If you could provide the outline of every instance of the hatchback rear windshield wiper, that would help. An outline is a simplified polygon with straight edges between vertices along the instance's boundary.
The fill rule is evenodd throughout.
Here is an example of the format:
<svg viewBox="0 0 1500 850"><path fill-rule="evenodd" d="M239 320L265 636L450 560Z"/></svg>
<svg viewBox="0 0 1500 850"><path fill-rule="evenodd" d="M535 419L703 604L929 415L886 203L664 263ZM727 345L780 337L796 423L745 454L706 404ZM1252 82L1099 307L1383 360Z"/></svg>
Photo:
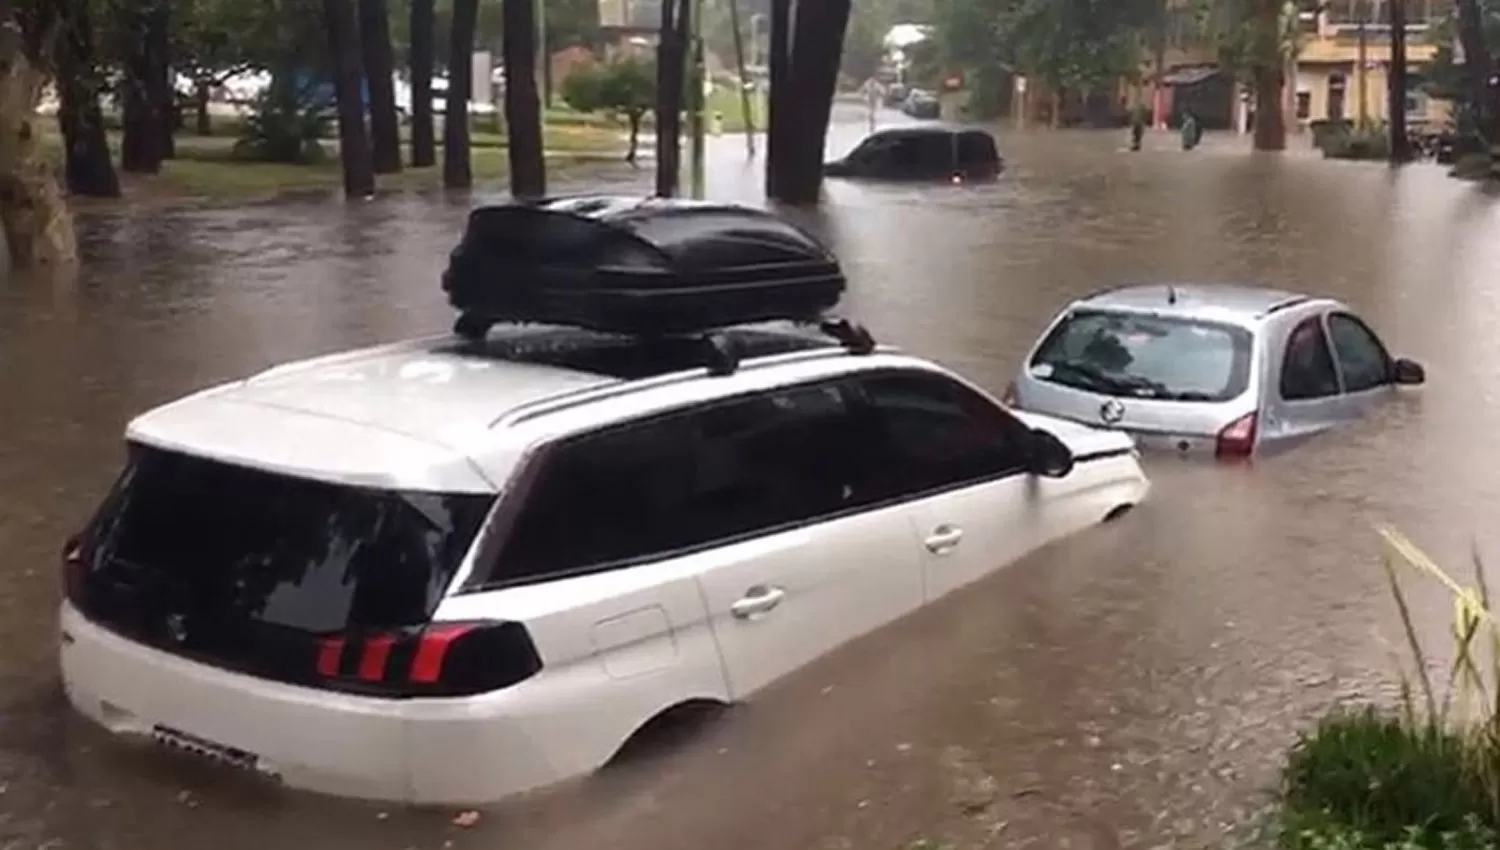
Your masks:
<svg viewBox="0 0 1500 850"><path fill-rule="evenodd" d="M1171 395L1165 386L1159 382L1139 376L1114 374L1107 372L1088 362L1073 360L1064 360L1050 362L1054 370L1067 373L1085 382L1091 387L1105 392L1153 397L1167 397Z"/></svg>

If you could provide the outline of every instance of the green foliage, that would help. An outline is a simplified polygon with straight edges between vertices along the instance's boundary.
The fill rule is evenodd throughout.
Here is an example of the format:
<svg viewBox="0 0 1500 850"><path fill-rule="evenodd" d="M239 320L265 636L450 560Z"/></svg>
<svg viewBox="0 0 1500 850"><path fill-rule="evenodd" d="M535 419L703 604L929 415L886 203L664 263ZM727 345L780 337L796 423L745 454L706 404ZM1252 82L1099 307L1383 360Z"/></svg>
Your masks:
<svg viewBox="0 0 1500 850"><path fill-rule="evenodd" d="M612 63L574 70L563 82L561 92L564 101L574 109L584 113L609 112L628 118L632 116L638 118L653 107L655 102L655 64L642 59L627 58Z"/></svg>
<svg viewBox="0 0 1500 850"><path fill-rule="evenodd" d="M297 164L308 164L321 161L327 157L319 140L328 134L332 121L332 115L304 89L283 76L275 79L257 101L251 115L246 119L243 133L234 148L234 156L245 161Z"/></svg>
<svg viewBox="0 0 1500 850"><path fill-rule="evenodd" d="M1326 159L1381 160L1389 158L1390 142L1388 125L1379 122L1363 129L1353 127L1347 122L1329 125L1324 129L1315 131L1315 142L1322 151Z"/></svg>
<svg viewBox="0 0 1500 850"><path fill-rule="evenodd" d="M1493 616L1483 565L1475 558L1473 587L1463 586L1404 537L1389 529L1381 529L1391 554L1384 566L1410 652L1412 675L1403 675L1400 712L1386 712L1373 708L1337 711L1323 720L1291 749L1283 773L1278 843L1287 850L1478 850L1500 846L1500 652L1500 622ZM1432 659L1419 638L1396 567L1398 561L1442 584L1453 598L1452 657L1444 682L1434 682Z"/></svg>
<svg viewBox="0 0 1500 850"><path fill-rule="evenodd" d="M1025 74L1050 86L1083 91L1106 85L1120 76L1133 74L1138 68L1146 27L1156 20L1158 9L1154 0L935 0L935 39L943 61L948 65L978 71L1003 69Z"/></svg>
<svg viewBox="0 0 1500 850"><path fill-rule="evenodd" d="M217 82L227 75L246 69L274 70L294 67L309 72L325 71L327 58L326 32L323 26L321 4L316 0L171 0L172 47L174 64L186 75Z"/></svg>

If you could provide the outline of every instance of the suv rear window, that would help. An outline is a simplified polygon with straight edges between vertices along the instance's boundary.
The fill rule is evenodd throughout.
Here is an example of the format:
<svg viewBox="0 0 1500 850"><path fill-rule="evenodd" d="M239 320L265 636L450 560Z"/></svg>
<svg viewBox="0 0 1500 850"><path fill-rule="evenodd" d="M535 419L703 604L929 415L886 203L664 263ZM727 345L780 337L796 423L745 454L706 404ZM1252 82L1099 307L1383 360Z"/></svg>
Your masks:
<svg viewBox="0 0 1500 850"><path fill-rule="evenodd" d="M75 602L90 617L144 642L235 664L257 653L256 635L264 631L322 634L415 626L427 623L472 543L494 498L490 495L408 492L352 487L270 473L135 444L125 471L86 536L82 590Z"/></svg>
<svg viewBox="0 0 1500 850"><path fill-rule="evenodd" d="M1029 374L1036 379L1077 387L1101 394L1190 401L1225 401L1239 396L1248 387L1253 339L1248 330L1228 324L1184 318L1099 310L1075 310L1054 327L1030 361Z"/></svg>

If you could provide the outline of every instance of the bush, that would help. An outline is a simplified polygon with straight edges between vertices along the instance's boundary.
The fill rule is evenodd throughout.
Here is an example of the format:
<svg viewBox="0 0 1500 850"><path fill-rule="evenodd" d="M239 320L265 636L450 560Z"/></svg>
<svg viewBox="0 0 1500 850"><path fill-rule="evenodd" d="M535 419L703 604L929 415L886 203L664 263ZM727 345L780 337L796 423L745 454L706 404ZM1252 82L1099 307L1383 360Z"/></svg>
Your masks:
<svg viewBox="0 0 1500 850"><path fill-rule="evenodd" d="M1474 587L1463 587L1396 531L1381 530L1392 555L1383 562L1412 656L1413 674L1402 678L1402 701L1398 712L1369 708L1334 711L1291 749L1283 773L1279 835L1281 846L1290 850L1471 850L1500 846L1500 626L1490 612L1490 599L1482 565L1476 558ZM1440 582L1453 594L1455 609L1453 656L1445 683L1435 684L1429 672L1429 655L1418 638L1396 569L1395 559ZM1487 645L1489 658L1480 658Z"/></svg>
<svg viewBox="0 0 1500 850"><path fill-rule="evenodd" d="M1325 158L1361 160L1382 160L1389 157L1390 148L1388 129L1383 125L1377 125L1369 128L1344 130L1328 128L1320 146Z"/></svg>
<svg viewBox="0 0 1500 850"><path fill-rule="evenodd" d="M296 164L309 164L325 160L327 156L320 142L332 127L333 115L326 105L317 101L309 92L288 81L273 79L272 83L259 97L252 112L245 120L242 134L234 148L234 158L251 161Z"/></svg>

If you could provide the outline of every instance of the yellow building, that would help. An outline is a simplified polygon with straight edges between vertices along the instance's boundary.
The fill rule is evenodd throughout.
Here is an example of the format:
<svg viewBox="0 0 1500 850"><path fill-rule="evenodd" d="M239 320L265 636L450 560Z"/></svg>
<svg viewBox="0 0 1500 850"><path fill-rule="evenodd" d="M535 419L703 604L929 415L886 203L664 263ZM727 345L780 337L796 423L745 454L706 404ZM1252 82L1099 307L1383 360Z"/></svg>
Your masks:
<svg viewBox="0 0 1500 850"><path fill-rule="evenodd" d="M1294 101L1295 116L1302 126L1317 120L1385 121L1389 116L1387 86L1391 57L1389 16L1390 0L1328 0L1318 11L1301 13L1302 38L1297 56ZM1452 0L1406 0L1408 87L1406 110L1409 119L1419 121L1439 119L1445 111L1443 105L1431 103L1420 87L1422 69L1432 61L1437 46L1429 37L1435 26L1451 13Z"/></svg>

